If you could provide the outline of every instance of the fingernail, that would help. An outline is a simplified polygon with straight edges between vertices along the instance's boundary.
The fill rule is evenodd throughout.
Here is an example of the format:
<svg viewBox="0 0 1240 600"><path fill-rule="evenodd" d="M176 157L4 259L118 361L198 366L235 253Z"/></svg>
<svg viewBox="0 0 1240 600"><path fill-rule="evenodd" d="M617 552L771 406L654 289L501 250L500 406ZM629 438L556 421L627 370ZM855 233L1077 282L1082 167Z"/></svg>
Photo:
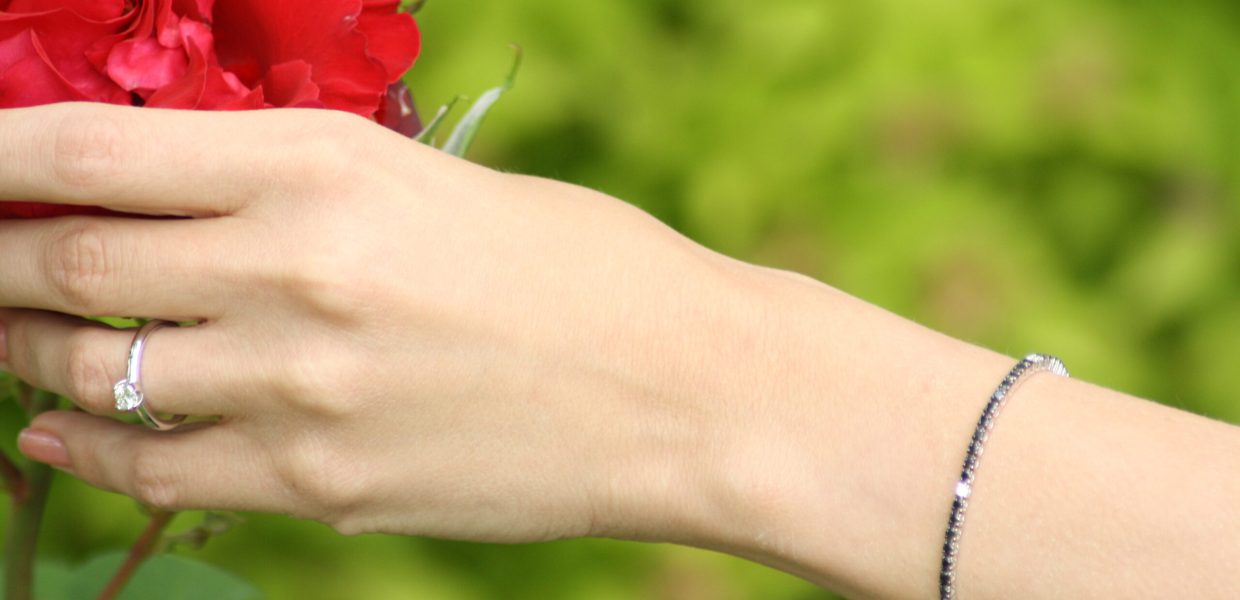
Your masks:
<svg viewBox="0 0 1240 600"><path fill-rule="evenodd" d="M0 363L7 363L8 358L7 339L6 327L4 323L0 321Z"/></svg>
<svg viewBox="0 0 1240 600"><path fill-rule="evenodd" d="M54 434L45 431L29 429L25 429L20 432L18 439L18 445L21 452L29 459L54 466L67 468L71 466L71 460L62 440Z"/></svg>

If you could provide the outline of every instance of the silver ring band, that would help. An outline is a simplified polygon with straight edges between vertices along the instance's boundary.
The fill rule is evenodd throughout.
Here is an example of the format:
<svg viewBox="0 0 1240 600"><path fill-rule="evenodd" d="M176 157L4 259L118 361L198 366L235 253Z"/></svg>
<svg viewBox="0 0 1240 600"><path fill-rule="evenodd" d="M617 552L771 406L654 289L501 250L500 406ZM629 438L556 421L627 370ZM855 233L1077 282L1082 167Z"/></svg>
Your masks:
<svg viewBox="0 0 1240 600"><path fill-rule="evenodd" d="M152 320L137 330L129 351L126 377L115 384L113 389L117 410L123 412L136 412L140 418L148 427L160 431L169 431L174 429L185 421L187 415L176 415L167 420L160 419L153 414L146 405L146 398L141 385L141 366L147 340L152 333L161 328L176 324L168 321Z"/></svg>

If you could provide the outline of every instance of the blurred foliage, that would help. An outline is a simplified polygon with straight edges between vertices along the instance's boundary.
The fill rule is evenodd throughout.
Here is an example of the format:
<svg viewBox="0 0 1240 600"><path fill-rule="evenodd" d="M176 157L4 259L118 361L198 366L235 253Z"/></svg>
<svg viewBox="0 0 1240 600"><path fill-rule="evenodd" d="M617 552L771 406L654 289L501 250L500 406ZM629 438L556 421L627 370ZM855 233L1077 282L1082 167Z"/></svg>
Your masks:
<svg viewBox="0 0 1240 600"><path fill-rule="evenodd" d="M581 183L635 203L708 246L743 259L803 272L953 335L1017 355L1033 349L1056 351L1082 378L1240 424L1240 372L1232 366L1240 320L1240 235L1240 5L1229 1L909 0L772 0L761 4L736 0L476 0L464 2L431 1L421 13L426 49L410 80L426 114L461 92L477 94L508 72L511 41L523 45L527 58L517 86L491 116L475 147L474 160L497 167ZM830 596L796 579L729 558L687 549L598 541L569 542L512 548L381 536L342 538L321 526L268 516L247 516L248 524L191 554L250 580L270 598L619 599L816 599ZM43 552L58 561L81 562L99 550L126 546L143 524L131 502L60 479Z"/></svg>
<svg viewBox="0 0 1240 600"><path fill-rule="evenodd" d="M204 562L165 553L145 561L119 595L117 600L256 600L261 594L249 584ZM35 588L38 600L84 600L97 597L108 584L126 558L126 552L120 550L102 554L73 567L54 560L41 560L37 566Z"/></svg>

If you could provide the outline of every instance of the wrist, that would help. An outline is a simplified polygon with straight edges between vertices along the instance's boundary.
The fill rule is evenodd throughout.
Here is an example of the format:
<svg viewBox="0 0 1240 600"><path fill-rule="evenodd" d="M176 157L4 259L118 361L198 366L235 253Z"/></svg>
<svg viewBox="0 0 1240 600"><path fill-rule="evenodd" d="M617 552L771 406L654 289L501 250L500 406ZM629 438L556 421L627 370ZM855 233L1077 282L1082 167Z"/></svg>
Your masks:
<svg viewBox="0 0 1240 600"><path fill-rule="evenodd" d="M697 401L713 414L684 461L680 496L669 505L680 507L681 539L669 540L724 551L787 571L853 597L916 597L937 574L936 546L962 450L979 407L994 379L1011 366L1007 358L939 334L799 275L737 264L727 272L727 299L715 306L725 327L703 332L701 372L705 374ZM889 574L916 571L906 580Z"/></svg>

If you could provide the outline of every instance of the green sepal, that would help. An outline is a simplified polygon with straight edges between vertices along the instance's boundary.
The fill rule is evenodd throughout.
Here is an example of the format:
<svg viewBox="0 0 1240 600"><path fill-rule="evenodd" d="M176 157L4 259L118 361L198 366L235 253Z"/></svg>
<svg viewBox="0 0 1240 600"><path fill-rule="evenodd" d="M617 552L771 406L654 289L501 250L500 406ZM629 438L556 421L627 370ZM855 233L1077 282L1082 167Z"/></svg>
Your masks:
<svg viewBox="0 0 1240 600"><path fill-rule="evenodd" d="M441 150L458 157L464 157L471 146L483 122L496 103L509 91L514 87L517 75L522 62L523 52L520 46L514 45L515 55L513 64L509 74L504 83L483 93L457 125L449 138L445 143Z"/></svg>
<svg viewBox="0 0 1240 600"><path fill-rule="evenodd" d="M411 15L417 14L426 4L428 0L402 0L397 12L412 14Z"/></svg>
<svg viewBox="0 0 1240 600"><path fill-rule="evenodd" d="M458 103L465 98L462 96L457 96L440 108L435 116L426 126L414 139L419 142L434 146L435 144L435 135L445 122L446 118Z"/></svg>

